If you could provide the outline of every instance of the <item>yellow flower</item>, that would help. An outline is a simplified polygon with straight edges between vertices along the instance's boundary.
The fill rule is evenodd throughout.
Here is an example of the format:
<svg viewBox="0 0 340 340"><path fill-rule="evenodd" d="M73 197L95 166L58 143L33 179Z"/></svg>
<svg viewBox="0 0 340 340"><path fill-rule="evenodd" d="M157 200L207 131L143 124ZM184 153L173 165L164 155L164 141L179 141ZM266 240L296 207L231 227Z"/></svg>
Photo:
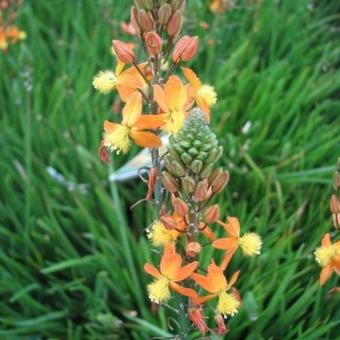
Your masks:
<svg viewBox="0 0 340 340"><path fill-rule="evenodd" d="M246 256L252 256L259 255L261 250L262 241L259 235L255 233L247 233L243 235L245 236L240 237L238 243L243 252Z"/></svg>
<svg viewBox="0 0 340 340"><path fill-rule="evenodd" d="M190 83L190 97L195 100L200 109L206 114L206 118L209 123L210 121L210 108L216 104L217 100L217 95L214 88L210 85L202 84L201 80L197 76L191 69L183 67L182 70L184 75Z"/></svg>
<svg viewBox="0 0 340 340"><path fill-rule="evenodd" d="M161 246L167 244L168 244L176 240L179 234L178 231L174 230L170 230L165 227L163 223L159 221L155 221L148 232L148 237L151 241L153 245L157 246Z"/></svg>
<svg viewBox="0 0 340 340"><path fill-rule="evenodd" d="M219 298L218 303L216 308L217 312L225 316L229 315L233 316L237 313L239 308L241 304L239 300L238 300L231 294L227 293L224 291L219 294Z"/></svg>

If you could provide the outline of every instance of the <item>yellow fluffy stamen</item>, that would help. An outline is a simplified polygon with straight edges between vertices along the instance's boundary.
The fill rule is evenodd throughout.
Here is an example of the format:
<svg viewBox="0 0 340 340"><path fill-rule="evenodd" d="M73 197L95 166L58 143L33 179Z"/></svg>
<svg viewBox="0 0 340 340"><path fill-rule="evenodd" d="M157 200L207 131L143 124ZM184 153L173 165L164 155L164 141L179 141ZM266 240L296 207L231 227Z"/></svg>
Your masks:
<svg viewBox="0 0 340 340"><path fill-rule="evenodd" d="M214 87L213 87L209 85L203 85L199 90L197 94L199 97L205 100L209 107L211 107L216 104L217 100L217 95L215 91Z"/></svg>
<svg viewBox="0 0 340 340"><path fill-rule="evenodd" d="M153 245L157 246L161 246L167 244L168 244L176 240L178 236L178 232L175 230L170 230L166 229L164 225L159 221L155 221L151 227L148 231L148 237L151 241Z"/></svg>
<svg viewBox="0 0 340 340"><path fill-rule="evenodd" d="M106 94L115 89L115 88L117 84L117 78L114 72L110 71L100 71L95 77L92 83L95 89L104 94Z"/></svg>
<svg viewBox="0 0 340 340"><path fill-rule="evenodd" d="M185 114L183 110L176 109L170 111L165 121L165 125L163 127L164 130L170 134L176 134L183 127L185 119Z"/></svg>
<svg viewBox="0 0 340 340"><path fill-rule="evenodd" d="M321 267L326 267L330 262L336 255L336 249L332 246L328 247L321 247L317 248L314 254L315 254L315 258L318 263Z"/></svg>
<svg viewBox="0 0 340 340"><path fill-rule="evenodd" d="M261 239L259 235L255 233L248 233L239 239L239 245L246 256L252 256L259 255L261 249L262 243Z"/></svg>
<svg viewBox="0 0 340 340"><path fill-rule="evenodd" d="M219 294L219 298L217 306L217 312L225 316L225 317L228 315L233 316L237 313L241 303L233 296L224 291Z"/></svg>
<svg viewBox="0 0 340 340"><path fill-rule="evenodd" d="M131 142L129 136L130 132L129 128L123 125L118 126L113 132L108 132L104 133L104 145L110 149L112 151L117 151L117 155L121 152L126 153L129 149Z"/></svg>
<svg viewBox="0 0 340 340"><path fill-rule="evenodd" d="M152 283L147 286L147 288L149 295L150 300L158 304L167 302L170 298L170 294L169 285L170 281L166 278L164 277L160 277L162 278L157 279Z"/></svg>

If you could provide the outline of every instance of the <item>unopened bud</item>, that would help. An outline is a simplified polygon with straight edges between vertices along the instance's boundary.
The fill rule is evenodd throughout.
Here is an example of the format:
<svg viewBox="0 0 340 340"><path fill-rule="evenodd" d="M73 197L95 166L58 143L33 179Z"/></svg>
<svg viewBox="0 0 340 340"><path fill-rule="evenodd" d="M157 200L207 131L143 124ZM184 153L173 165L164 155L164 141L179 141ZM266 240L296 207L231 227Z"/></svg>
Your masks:
<svg viewBox="0 0 340 340"><path fill-rule="evenodd" d="M203 202L207 200L208 196L208 185L206 181L204 180L199 182L198 183L194 193L194 197L197 202Z"/></svg>
<svg viewBox="0 0 340 340"><path fill-rule="evenodd" d="M214 223L219 219L220 215L220 209L218 204L216 204L209 207L205 210L204 217L205 222L209 224Z"/></svg>
<svg viewBox="0 0 340 340"><path fill-rule="evenodd" d="M227 184L229 180L229 175L228 171L224 171L211 182L211 186L213 193L218 193L222 191Z"/></svg>
<svg viewBox="0 0 340 340"><path fill-rule="evenodd" d="M178 191L178 183L176 179L170 173L166 171L163 171L162 174L162 182L167 191L171 193L174 193Z"/></svg>
<svg viewBox="0 0 340 340"><path fill-rule="evenodd" d="M189 194L193 192L195 188L195 181L190 177L189 176L185 176L182 180L182 185L185 192Z"/></svg>
<svg viewBox="0 0 340 340"><path fill-rule="evenodd" d="M155 32L147 32L149 33L145 33L144 36L145 41L149 54L153 56L155 55L159 55L161 53L162 49L162 40L159 35Z"/></svg>
<svg viewBox="0 0 340 340"><path fill-rule="evenodd" d="M188 205L180 198L178 197L174 199L173 204L174 211L177 215L181 217L185 217L188 213L189 207L188 209Z"/></svg>
<svg viewBox="0 0 340 340"><path fill-rule="evenodd" d="M136 7L134 5L131 9L130 16L130 21L132 26L137 33L140 33L140 27L138 21L138 11Z"/></svg>
<svg viewBox="0 0 340 340"><path fill-rule="evenodd" d="M178 177L182 177L186 174L186 170L183 165L179 162L175 160L172 161L172 166L174 170L174 174Z"/></svg>
<svg viewBox="0 0 340 340"><path fill-rule="evenodd" d="M188 316L191 321L203 336L204 335L208 332L209 329L204 319L202 308L189 308L188 312Z"/></svg>
<svg viewBox="0 0 340 340"><path fill-rule="evenodd" d="M194 37L184 36L176 43L173 54L173 61L174 63L178 63L182 61L187 62L193 59L197 52L199 43L199 40L197 36Z"/></svg>
<svg viewBox="0 0 340 340"><path fill-rule="evenodd" d="M333 182L334 190L340 190L340 172L336 171L338 172L335 172L333 178Z"/></svg>
<svg viewBox="0 0 340 340"><path fill-rule="evenodd" d="M331 197L330 202L330 209L333 214L340 213L340 201L334 193Z"/></svg>
<svg viewBox="0 0 340 340"><path fill-rule="evenodd" d="M221 314L217 314L215 315L215 319L217 326L217 327L216 331L215 331L217 335L224 335L229 332L229 328L228 327L225 323L223 316Z"/></svg>
<svg viewBox="0 0 340 340"><path fill-rule="evenodd" d="M107 150L105 146L104 147L104 143L105 142L101 141L100 146L98 152L98 154L101 160L105 163L109 163L110 160L108 151Z"/></svg>
<svg viewBox="0 0 340 340"><path fill-rule="evenodd" d="M183 15L180 10L176 10L176 11L172 16L168 22L167 28L167 32L169 36L174 37L179 33L182 27L183 19Z"/></svg>
<svg viewBox="0 0 340 340"><path fill-rule="evenodd" d="M168 4L163 4L159 9L158 15L159 21L161 25L165 25L168 23L171 16L172 11L171 10L171 6Z"/></svg>
<svg viewBox="0 0 340 340"><path fill-rule="evenodd" d="M219 169L215 169L211 174L209 177L208 181L211 186L211 183L223 172L223 168L217 168Z"/></svg>
<svg viewBox="0 0 340 340"><path fill-rule="evenodd" d="M121 62L129 64L134 62L135 60L135 55L132 48L126 43L122 41L118 40L113 40L112 43L113 48L117 56L117 57Z"/></svg>
<svg viewBox="0 0 340 340"><path fill-rule="evenodd" d="M185 252L186 250L186 255L190 257L195 257L200 253L201 249L201 245L197 242L190 242L186 245Z"/></svg>
<svg viewBox="0 0 340 340"><path fill-rule="evenodd" d="M340 228L340 213L336 213L338 214L332 214L332 218L334 227L339 230Z"/></svg>
<svg viewBox="0 0 340 340"><path fill-rule="evenodd" d="M166 229L171 230L175 229L178 226L172 217L173 216L166 215L164 215L160 217L161 222L162 222Z"/></svg>
<svg viewBox="0 0 340 340"><path fill-rule="evenodd" d="M142 31L147 32L152 31L154 27L154 21L151 13L146 11L142 9L138 11L138 21Z"/></svg>
<svg viewBox="0 0 340 340"><path fill-rule="evenodd" d="M143 0L141 1L143 6L145 9L146 10L152 10L153 6L153 0Z"/></svg>

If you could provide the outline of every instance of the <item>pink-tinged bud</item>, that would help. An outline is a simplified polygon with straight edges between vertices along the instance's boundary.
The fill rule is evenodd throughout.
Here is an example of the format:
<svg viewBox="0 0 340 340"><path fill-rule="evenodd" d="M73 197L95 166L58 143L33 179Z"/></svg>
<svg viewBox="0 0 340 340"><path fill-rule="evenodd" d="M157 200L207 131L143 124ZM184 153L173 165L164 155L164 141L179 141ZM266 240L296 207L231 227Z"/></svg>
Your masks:
<svg viewBox="0 0 340 340"><path fill-rule="evenodd" d="M340 229L340 213L336 213L338 214L332 214L332 216L333 224L336 229Z"/></svg>
<svg viewBox="0 0 340 340"><path fill-rule="evenodd" d="M98 152L98 154L101 160L105 163L109 163L110 161L109 153L108 152L105 146L104 147L104 143L105 142L101 141L100 146Z"/></svg>
<svg viewBox="0 0 340 340"><path fill-rule="evenodd" d="M202 335L205 335L208 331L209 330L207 325L204 319L202 308L189 308L188 310L188 314L189 318Z"/></svg>
<svg viewBox="0 0 340 340"><path fill-rule="evenodd" d="M227 184L228 182L230 177L228 171L224 171L219 175L211 182L211 186L213 193L218 193L222 191Z"/></svg>
<svg viewBox="0 0 340 340"><path fill-rule="evenodd" d="M145 33L144 36L145 41L149 54L153 56L155 55L159 55L161 53L162 49L162 40L159 35L155 32L147 32L149 33Z"/></svg>
<svg viewBox="0 0 340 340"><path fill-rule="evenodd" d="M138 21L138 12L137 8L133 6L131 9L130 18L131 25L134 29L137 32L135 33L140 33L140 27Z"/></svg>
<svg viewBox="0 0 340 340"><path fill-rule="evenodd" d="M340 213L340 201L336 196L334 193L331 197L330 202L330 209L333 214Z"/></svg>
<svg viewBox="0 0 340 340"><path fill-rule="evenodd" d="M158 14L159 22L161 25L165 25L168 24L172 12L171 7L169 4L163 4L159 9Z"/></svg>
<svg viewBox="0 0 340 340"><path fill-rule="evenodd" d="M209 224L214 223L219 219L220 215L220 209L218 204L216 204L209 207L205 210L204 217L205 222Z"/></svg>
<svg viewBox="0 0 340 340"><path fill-rule="evenodd" d="M167 171L163 171L162 174L162 182L164 186L168 192L173 193L177 192L179 187L178 188L178 183L176 179L168 172Z"/></svg>
<svg viewBox="0 0 340 340"><path fill-rule="evenodd" d="M178 63L182 61L187 62L193 59L197 52L199 44L199 40L197 36L194 37L184 36L176 43L173 54L173 61L174 63Z"/></svg>
<svg viewBox="0 0 340 340"><path fill-rule="evenodd" d="M113 40L112 43L113 48L119 60L124 63L129 64L133 63L135 60L135 55L132 48L126 43L122 41L118 40Z"/></svg>
<svg viewBox="0 0 340 340"><path fill-rule="evenodd" d="M173 203L173 207L176 214L181 217L185 217L188 213L189 209L186 203L180 198L175 198Z"/></svg>
<svg viewBox="0 0 340 340"><path fill-rule="evenodd" d="M228 327L225 323L223 316L221 314L217 314L216 316L215 314L215 320L217 324L217 329L215 331L217 335L224 335L228 333L229 332L229 328Z"/></svg>
<svg viewBox="0 0 340 340"><path fill-rule="evenodd" d="M201 249L201 245L197 242L190 242L186 245L185 252L186 250L186 255L190 257L195 257L200 253Z"/></svg>
<svg viewBox="0 0 340 340"><path fill-rule="evenodd" d="M177 227L177 223L176 222L173 218L172 216L168 215L164 215L160 217L161 222L162 222L166 229L171 230L175 229Z"/></svg>
<svg viewBox="0 0 340 340"><path fill-rule="evenodd" d="M154 21L151 13L146 11L142 9L138 11L138 21L142 31L147 32L152 31L154 27Z"/></svg>
<svg viewBox="0 0 340 340"><path fill-rule="evenodd" d="M176 10L176 11L172 16L168 22L167 27L167 34L171 37L175 37L180 31L182 27L183 21L183 15L181 11L180 10Z"/></svg>
<svg viewBox="0 0 340 340"><path fill-rule="evenodd" d="M198 202L203 202L207 200L209 194L208 191L208 185L207 181L203 180L203 181L198 182L194 192L194 199Z"/></svg>

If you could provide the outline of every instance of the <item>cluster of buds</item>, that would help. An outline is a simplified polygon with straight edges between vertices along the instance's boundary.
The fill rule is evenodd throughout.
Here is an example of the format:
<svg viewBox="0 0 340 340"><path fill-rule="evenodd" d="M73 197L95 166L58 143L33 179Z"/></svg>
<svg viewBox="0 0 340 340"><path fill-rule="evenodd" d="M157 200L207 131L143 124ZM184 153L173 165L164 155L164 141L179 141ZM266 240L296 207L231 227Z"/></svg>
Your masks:
<svg viewBox="0 0 340 340"><path fill-rule="evenodd" d="M181 36L186 2L182 0L136 0L131 10L131 21L126 29L137 34L145 58L141 58L136 44L115 39L112 44L112 50L116 60L115 70L100 71L94 78L93 87L105 95L117 90L123 105L121 122L104 121L104 131L99 152L101 159L107 163L110 159L110 152L127 153L133 143L151 149L152 166L149 171L148 190L145 200L153 203L156 218L147 229L147 234L153 246L163 248L159 268L149 263L145 264L145 271L155 278L147 287L150 299L154 305L164 304L173 298L172 292L186 297L185 307L188 319L204 334L210 331L221 335L228 331L223 317L235 315L241 304L240 295L234 286L240 272L235 272L227 282L224 272L238 248L248 257L260 254L261 238L255 233L240 234L240 225L237 217L229 217L226 222L221 221L220 206L211 202L224 188L229 180L229 173L216 165L223 151L209 125L212 108L218 99L215 90L211 85L203 83L194 71L183 64L192 60L198 51L199 41L197 37ZM222 258L218 265L212 258L206 272L199 264L199 255L206 245L215 248ZM205 318L207 301L216 298L215 314L216 330L209 330ZM169 141L166 153L161 156L159 148L162 144L161 135L169 135ZM222 227L225 231L225 237L217 238L214 230ZM182 67L179 75L173 74Z"/></svg>
<svg viewBox="0 0 340 340"><path fill-rule="evenodd" d="M26 37L26 33L18 28L15 24L19 9L23 2L23 0L0 0L0 50L4 52L8 50L9 46L15 44L20 40L24 40Z"/></svg>
<svg viewBox="0 0 340 340"><path fill-rule="evenodd" d="M318 263L322 269L320 275L320 285L323 286L335 271L340 276L340 241L336 241L336 242L332 244L329 232L323 238L321 242L321 246L315 250L315 258ZM340 157L338 160L337 169L334 174L333 179L334 194L331 196L330 203L330 208L332 216L333 224L337 232L340 228Z"/></svg>

